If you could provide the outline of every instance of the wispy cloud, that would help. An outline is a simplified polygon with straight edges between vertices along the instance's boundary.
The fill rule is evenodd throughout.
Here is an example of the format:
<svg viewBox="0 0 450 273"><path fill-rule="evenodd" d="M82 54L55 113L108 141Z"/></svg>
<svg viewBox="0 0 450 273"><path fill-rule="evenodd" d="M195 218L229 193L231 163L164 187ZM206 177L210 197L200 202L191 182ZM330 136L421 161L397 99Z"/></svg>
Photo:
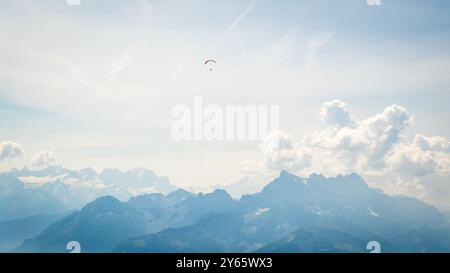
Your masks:
<svg viewBox="0 0 450 273"><path fill-rule="evenodd" d="M111 75L113 79L117 78L122 71L128 66L130 62L130 58L132 57L134 51L136 50L137 46L135 43L134 45L130 46L130 48L125 51L122 55L118 57L112 68Z"/></svg>
<svg viewBox="0 0 450 273"><path fill-rule="evenodd" d="M229 32L234 30L241 20L247 16L254 8L256 3L256 0L251 0L249 4L241 14L228 26L227 31Z"/></svg>

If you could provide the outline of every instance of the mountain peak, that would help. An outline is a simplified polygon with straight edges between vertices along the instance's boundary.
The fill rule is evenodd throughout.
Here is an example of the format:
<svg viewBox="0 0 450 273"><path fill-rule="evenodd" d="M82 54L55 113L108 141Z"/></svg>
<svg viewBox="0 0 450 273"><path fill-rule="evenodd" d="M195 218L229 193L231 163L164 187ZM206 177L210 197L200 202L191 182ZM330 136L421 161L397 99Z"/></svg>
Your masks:
<svg viewBox="0 0 450 273"><path fill-rule="evenodd" d="M325 179L325 176L322 174L317 173L313 173L308 177L311 179Z"/></svg>
<svg viewBox="0 0 450 273"><path fill-rule="evenodd" d="M133 175L139 178L147 177L151 177L152 179L156 179L157 177L154 172L148 169L141 167L137 168L135 168L128 171L126 172Z"/></svg>
<svg viewBox="0 0 450 273"><path fill-rule="evenodd" d="M92 202L90 203L93 204L107 204L120 203L120 201L116 198L112 196L103 196L98 198Z"/></svg>
<svg viewBox="0 0 450 273"><path fill-rule="evenodd" d="M279 177L272 182L273 183L287 184L287 185L291 184L292 185L297 185L298 183L303 181L303 179L299 177L294 174L290 173L286 171L281 171ZM303 185L305 184L303 183L302 183Z"/></svg>
<svg viewBox="0 0 450 273"><path fill-rule="evenodd" d="M223 202L228 202L228 201L232 202L233 200L233 199L225 190L221 189L216 189L214 192L203 194L200 193L197 197L197 199L206 200L208 200L208 202L213 202L221 200Z"/></svg>
<svg viewBox="0 0 450 273"><path fill-rule="evenodd" d="M261 193L271 195L275 194L276 195L280 195L287 196L301 192L307 190L308 186L307 184L303 183L303 179L297 176L286 171L282 171L279 177L274 180L265 187L264 188Z"/></svg>
<svg viewBox="0 0 450 273"><path fill-rule="evenodd" d="M212 194L216 195L229 196L229 195L225 190L221 189L216 189Z"/></svg>
<svg viewBox="0 0 450 273"><path fill-rule="evenodd" d="M362 177L356 173L352 173L348 175L347 176L347 177L358 180L363 181L364 181Z"/></svg>
<svg viewBox="0 0 450 273"><path fill-rule="evenodd" d="M280 172L279 178L290 177L295 176L295 175L287 171L283 170Z"/></svg>
<svg viewBox="0 0 450 273"><path fill-rule="evenodd" d="M118 175L122 174L122 171L120 169L114 168L106 168L105 170L104 168L100 174L103 175Z"/></svg>
<svg viewBox="0 0 450 273"><path fill-rule="evenodd" d="M180 188L176 190L169 193L167 196L168 199L178 202L178 201L182 201L192 196L194 196L194 194L190 192Z"/></svg>
<svg viewBox="0 0 450 273"><path fill-rule="evenodd" d="M132 207L145 208L153 207L158 206L162 206L167 204L168 200L165 196L160 193L153 193L151 194L145 194L133 197L128 200L127 204L131 205Z"/></svg>
<svg viewBox="0 0 450 273"><path fill-rule="evenodd" d="M124 204L114 197L110 196L103 196L98 198L92 202L86 205L82 210L82 212L88 212L93 211L102 212L115 210L124 206L126 204Z"/></svg>
<svg viewBox="0 0 450 273"><path fill-rule="evenodd" d="M362 177L355 173L353 173L346 175L342 176L342 175L336 177L335 180L335 181L339 183L348 185L354 187L355 189L358 188L362 188L366 189L369 188L369 187Z"/></svg>

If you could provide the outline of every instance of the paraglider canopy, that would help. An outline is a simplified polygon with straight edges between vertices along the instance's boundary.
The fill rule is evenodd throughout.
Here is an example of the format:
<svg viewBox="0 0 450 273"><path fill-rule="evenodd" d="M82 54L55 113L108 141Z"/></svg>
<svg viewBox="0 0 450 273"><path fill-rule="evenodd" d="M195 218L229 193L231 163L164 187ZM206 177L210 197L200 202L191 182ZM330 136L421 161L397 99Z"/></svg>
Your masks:
<svg viewBox="0 0 450 273"><path fill-rule="evenodd" d="M207 65L211 66L210 67L209 70L212 71L211 63L212 64L216 64L216 61L212 59L207 59L209 60L206 60L204 64Z"/></svg>

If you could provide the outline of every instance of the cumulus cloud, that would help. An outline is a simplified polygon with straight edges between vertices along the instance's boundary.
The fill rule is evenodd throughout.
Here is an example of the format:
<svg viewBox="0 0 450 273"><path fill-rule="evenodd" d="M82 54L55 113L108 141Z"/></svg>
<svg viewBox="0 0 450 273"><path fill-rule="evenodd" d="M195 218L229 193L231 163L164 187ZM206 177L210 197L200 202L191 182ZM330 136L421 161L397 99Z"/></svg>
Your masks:
<svg viewBox="0 0 450 273"><path fill-rule="evenodd" d="M429 137L417 134L412 142L408 140L405 134L406 128L413 124L413 118L404 107L395 104L386 108L379 113L366 119L358 120L352 115L346 103L338 100L323 103L319 112L320 118L329 125L322 131L310 132L301 137L295 137L281 132L268 136L260 145L264 158L261 164L269 171L287 170L301 174L307 175L313 172L322 173L326 175L336 175L354 172L371 176L390 176L395 183L421 186L416 182L422 177L430 175L450 175L450 141L444 137L435 136ZM247 162L246 166L252 166Z"/></svg>
<svg viewBox="0 0 450 273"><path fill-rule="evenodd" d="M387 155L386 160L388 166L391 171L398 173L406 177L419 177L431 174L438 174L445 175L450 173L450 141L442 137L426 137L420 134L417 134L413 143L402 143L397 146Z"/></svg>
<svg viewBox="0 0 450 273"><path fill-rule="evenodd" d="M347 104L339 100L334 100L329 102L324 103L319 112L321 119L325 121L329 124L332 125L353 127L356 123L349 110L348 109Z"/></svg>
<svg viewBox="0 0 450 273"><path fill-rule="evenodd" d="M24 154L24 151L22 147L19 143L16 143L11 141L7 141L0 144L0 161L7 160Z"/></svg>
<svg viewBox="0 0 450 273"><path fill-rule="evenodd" d="M38 152L33 156L32 161L32 165L39 167L45 167L50 166L55 164L56 160L56 156L54 152L53 151L45 150L43 151Z"/></svg>
<svg viewBox="0 0 450 273"><path fill-rule="evenodd" d="M265 156L265 160L264 165L269 169L282 170L295 171L303 168L309 166L310 157L308 153L303 149L299 149L298 142L294 136L284 134L280 132L277 132L272 134L265 138L260 147Z"/></svg>
<svg viewBox="0 0 450 273"><path fill-rule="evenodd" d="M449 153L450 151L450 143L446 138L437 136L433 137L426 137L422 135L418 134L417 134L415 138L414 143L418 146L423 150L425 150L437 152Z"/></svg>

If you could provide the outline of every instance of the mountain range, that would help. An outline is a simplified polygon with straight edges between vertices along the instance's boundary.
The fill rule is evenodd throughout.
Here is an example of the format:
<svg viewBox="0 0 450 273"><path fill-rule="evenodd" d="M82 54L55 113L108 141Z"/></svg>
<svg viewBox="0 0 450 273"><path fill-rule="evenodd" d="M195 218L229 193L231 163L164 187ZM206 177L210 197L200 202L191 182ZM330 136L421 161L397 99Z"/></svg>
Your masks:
<svg viewBox="0 0 450 273"><path fill-rule="evenodd" d="M233 199L225 190L217 190L208 194L195 194L179 189L168 194L153 193L136 196L124 202L110 196L98 198L81 209L53 223L38 235L26 241L14 250L20 252L65 252L66 243L74 240L80 242L83 252L271 252L369 252L366 248L368 241L379 241L383 252L450 252L450 225L446 216L434 207L416 199L403 196L390 196L378 189L369 187L357 174L329 178L315 174L307 178L301 178L287 172L281 172L280 176L271 182L259 192L242 196L239 200Z"/></svg>
<svg viewBox="0 0 450 273"><path fill-rule="evenodd" d="M80 208L100 197L108 195L113 196L123 201L140 194L157 192L167 194L178 188L171 184L167 177L159 177L149 170L142 168L138 168L123 172L117 169L106 169L99 173L90 168L72 170L59 166L51 166L41 170L31 170L27 168L20 170L15 169L0 174L0 221L18 219L39 214L53 214Z"/></svg>
<svg viewBox="0 0 450 273"><path fill-rule="evenodd" d="M39 188L31 187L26 187L26 185L17 178L9 175L0 174L0 221L3 221L28 217L41 214L57 214L68 210L68 208L63 204L59 198L48 192Z"/></svg>
<svg viewBox="0 0 450 273"><path fill-rule="evenodd" d="M83 250L89 252L109 252L119 243L128 238L144 234L154 233L169 228L175 228L194 224L200 216L210 213L219 213L227 211L233 207L235 202L226 192L219 190L209 194L200 194L196 195L180 189L165 196L161 194L147 194L131 198L128 202L122 202L115 198L110 196L101 197L87 205L82 209L54 223L33 239L26 240L16 251L23 252L64 252L66 243L70 241L78 241L83 246Z"/></svg>

